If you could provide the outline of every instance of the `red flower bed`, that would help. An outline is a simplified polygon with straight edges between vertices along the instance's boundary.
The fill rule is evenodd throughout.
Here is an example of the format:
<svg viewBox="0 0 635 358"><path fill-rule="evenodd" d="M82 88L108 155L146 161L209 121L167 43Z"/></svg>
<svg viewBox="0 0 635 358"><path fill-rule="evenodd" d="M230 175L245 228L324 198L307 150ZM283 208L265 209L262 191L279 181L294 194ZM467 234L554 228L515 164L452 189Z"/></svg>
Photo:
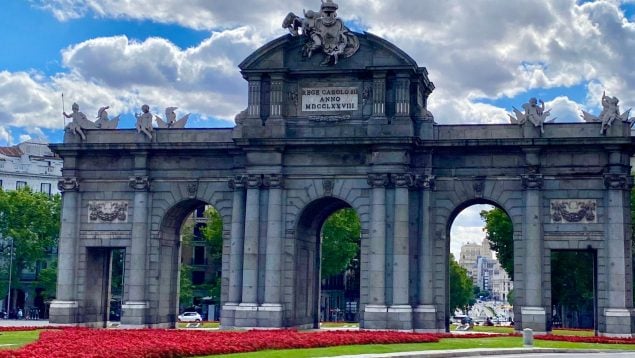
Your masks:
<svg viewBox="0 0 635 358"><path fill-rule="evenodd" d="M0 357L164 357L180 357L247 352L270 349L309 348L345 345L415 343L437 342L441 338L476 338L497 336L484 334L469 334L463 335L411 333L391 331L338 331L300 332L293 330L257 330L245 332L234 332L144 329L140 330L125 330L74 328L42 332L38 341L13 351L0 351Z"/></svg>
<svg viewBox="0 0 635 358"><path fill-rule="evenodd" d="M604 337L598 336L574 336L552 335L535 335L534 338L539 340L560 341L572 342L589 343L617 344L635 344L635 338Z"/></svg>

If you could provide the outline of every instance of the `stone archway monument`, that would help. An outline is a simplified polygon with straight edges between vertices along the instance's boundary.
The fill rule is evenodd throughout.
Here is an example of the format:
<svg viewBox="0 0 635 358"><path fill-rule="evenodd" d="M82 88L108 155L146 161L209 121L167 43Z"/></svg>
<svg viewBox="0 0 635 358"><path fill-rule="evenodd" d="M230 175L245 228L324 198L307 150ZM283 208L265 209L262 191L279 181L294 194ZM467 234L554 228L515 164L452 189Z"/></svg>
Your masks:
<svg viewBox="0 0 635 358"><path fill-rule="evenodd" d="M138 117L137 130L111 130L78 120L54 149L64 160L62 231L60 237L57 299L51 305L51 322L102 326L106 320L109 251L125 249L125 264L122 325L174 327L177 311L180 250L179 228L184 217L202 202L216 207L223 219L221 327L314 327L319 316L320 229L325 219L334 211L347 207L354 208L362 224L361 251L360 326L367 329L445 330L449 318L448 289L449 224L458 210L471 202L489 202L503 208L513 221L515 268L515 328L549 331L551 319L550 251L555 250L591 250L597 259L597 327L602 334L630 336L633 332L630 212L629 191L631 184L629 160L633 149L628 116L620 113L612 97L598 117L585 113L588 123L547 123L548 110L537 100L529 100L507 125L437 125L427 107L427 100L434 87L425 69L396 46L372 34L351 32L336 15L337 4L326 0L319 11L307 11L302 18L290 12L283 24L291 33L265 45L239 64L248 85L248 107L237 116L234 129L183 129L187 116L178 121L171 106L156 129L148 106Z"/></svg>

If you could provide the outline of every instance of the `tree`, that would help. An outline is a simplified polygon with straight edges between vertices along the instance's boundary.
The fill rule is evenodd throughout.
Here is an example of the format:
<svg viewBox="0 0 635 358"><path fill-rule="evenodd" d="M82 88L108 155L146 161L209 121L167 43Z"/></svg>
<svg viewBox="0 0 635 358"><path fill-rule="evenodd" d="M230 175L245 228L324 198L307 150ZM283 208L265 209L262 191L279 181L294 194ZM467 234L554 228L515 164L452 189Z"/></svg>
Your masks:
<svg viewBox="0 0 635 358"><path fill-rule="evenodd" d="M349 266L354 258L358 257L361 231L361 223L354 210L349 208L338 211L331 215L325 222L322 229L321 277L326 278L333 276L345 271Z"/></svg>
<svg viewBox="0 0 635 358"><path fill-rule="evenodd" d="M450 290L450 311L453 312L458 308L459 308L465 311L468 306L474 303L474 290L473 283L468 274L467 270L459 265L451 253L449 258L450 264L449 270Z"/></svg>
<svg viewBox="0 0 635 358"><path fill-rule="evenodd" d="M6 191L0 190L0 255L6 258L7 265L5 268L8 272L8 262L13 261L11 287L19 287L20 283L18 278L24 268L34 268L37 262L48 258L51 249L57 245L59 233L61 204L60 195L49 196L43 193L35 193L30 188L26 187L18 190ZM2 282L1 294L6 294L8 287L7 282ZM2 277L7 277L7 273Z"/></svg>
<svg viewBox="0 0 635 358"><path fill-rule="evenodd" d="M485 222L484 230L486 234L486 239L491 243L491 249L497 253L497 259L512 281L514 278L514 265L513 242L513 228L511 220L507 214L499 208L495 208L487 211L485 210L481 211L480 215Z"/></svg>

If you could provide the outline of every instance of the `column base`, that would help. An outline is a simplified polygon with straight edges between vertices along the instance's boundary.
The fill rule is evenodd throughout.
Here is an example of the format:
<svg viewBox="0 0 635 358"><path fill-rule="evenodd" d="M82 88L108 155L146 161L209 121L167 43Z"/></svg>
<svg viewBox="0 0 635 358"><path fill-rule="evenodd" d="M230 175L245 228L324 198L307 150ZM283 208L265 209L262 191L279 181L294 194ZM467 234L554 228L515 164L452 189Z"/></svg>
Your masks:
<svg viewBox="0 0 635 358"><path fill-rule="evenodd" d="M120 328L141 328L146 327L147 322L146 321L147 312L149 307L147 301L127 301L122 306L121 323Z"/></svg>
<svg viewBox="0 0 635 358"><path fill-rule="evenodd" d="M258 327L258 304L254 303L240 303L235 310L235 318L234 322L236 327Z"/></svg>
<svg viewBox="0 0 635 358"><path fill-rule="evenodd" d="M387 325L388 307L384 305L366 305L362 311L363 317L363 327L359 328L368 329L387 329Z"/></svg>
<svg viewBox="0 0 635 358"><path fill-rule="evenodd" d="M413 323L415 331L420 332L434 332L445 331L445 329L438 329L436 322L436 315L437 311L435 305L420 305L414 308L413 315Z"/></svg>
<svg viewBox="0 0 635 358"><path fill-rule="evenodd" d="M70 300L69 301L61 300L52 300L49 311L49 323L65 324L69 324L78 323L78 302Z"/></svg>
<svg viewBox="0 0 635 358"><path fill-rule="evenodd" d="M633 337L632 327L633 319L631 311L627 309L606 308L603 313L605 318L605 331L600 333L603 336L628 338Z"/></svg>
<svg viewBox="0 0 635 358"><path fill-rule="evenodd" d="M238 303L229 302L231 303L226 303L222 306L220 314L220 329L229 329L235 327L235 312L238 306Z"/></svg>
<svg viewBox="0 0 635 358"><path fill-rule="evenodd" d="M281 304L273 303L263 303L258 309L258 327L272 327L270 328L282 327L282 313L283 309Z"/></svg>
<svg viewBox="0 0 635 358"><path fill-rule="evenodd" d="M521 330L528 328L532 329L534 333L539 334L546 333L546 312L544 307L540 307L523 306L521 309Z"/></svg>
<svg viewBox="0 0 635 358"><path fill-rule="evenodd" d="M387 328L397 330L413 330L413 308L409 305L393 305L387 308Z"/></svg>

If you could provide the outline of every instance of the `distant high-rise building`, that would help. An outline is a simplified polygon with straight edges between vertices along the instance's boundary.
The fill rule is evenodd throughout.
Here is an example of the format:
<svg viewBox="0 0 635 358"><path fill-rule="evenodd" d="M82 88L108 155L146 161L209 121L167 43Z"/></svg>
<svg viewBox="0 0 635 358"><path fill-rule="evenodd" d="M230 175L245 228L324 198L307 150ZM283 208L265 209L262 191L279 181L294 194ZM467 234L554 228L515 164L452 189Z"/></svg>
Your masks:
<svg viewBox="0 0 635 358"><path fill-rule="evenodd" d="M489 291L494 299L505 301L508 297L509 291L513 288L513 284L506 272L501 266L497 259L493 257L489 241L485 239L482 244L470 243L464 244L461 248L459 263L462 267L466 269L474 284L479 287L482 291Z"/></svg>

